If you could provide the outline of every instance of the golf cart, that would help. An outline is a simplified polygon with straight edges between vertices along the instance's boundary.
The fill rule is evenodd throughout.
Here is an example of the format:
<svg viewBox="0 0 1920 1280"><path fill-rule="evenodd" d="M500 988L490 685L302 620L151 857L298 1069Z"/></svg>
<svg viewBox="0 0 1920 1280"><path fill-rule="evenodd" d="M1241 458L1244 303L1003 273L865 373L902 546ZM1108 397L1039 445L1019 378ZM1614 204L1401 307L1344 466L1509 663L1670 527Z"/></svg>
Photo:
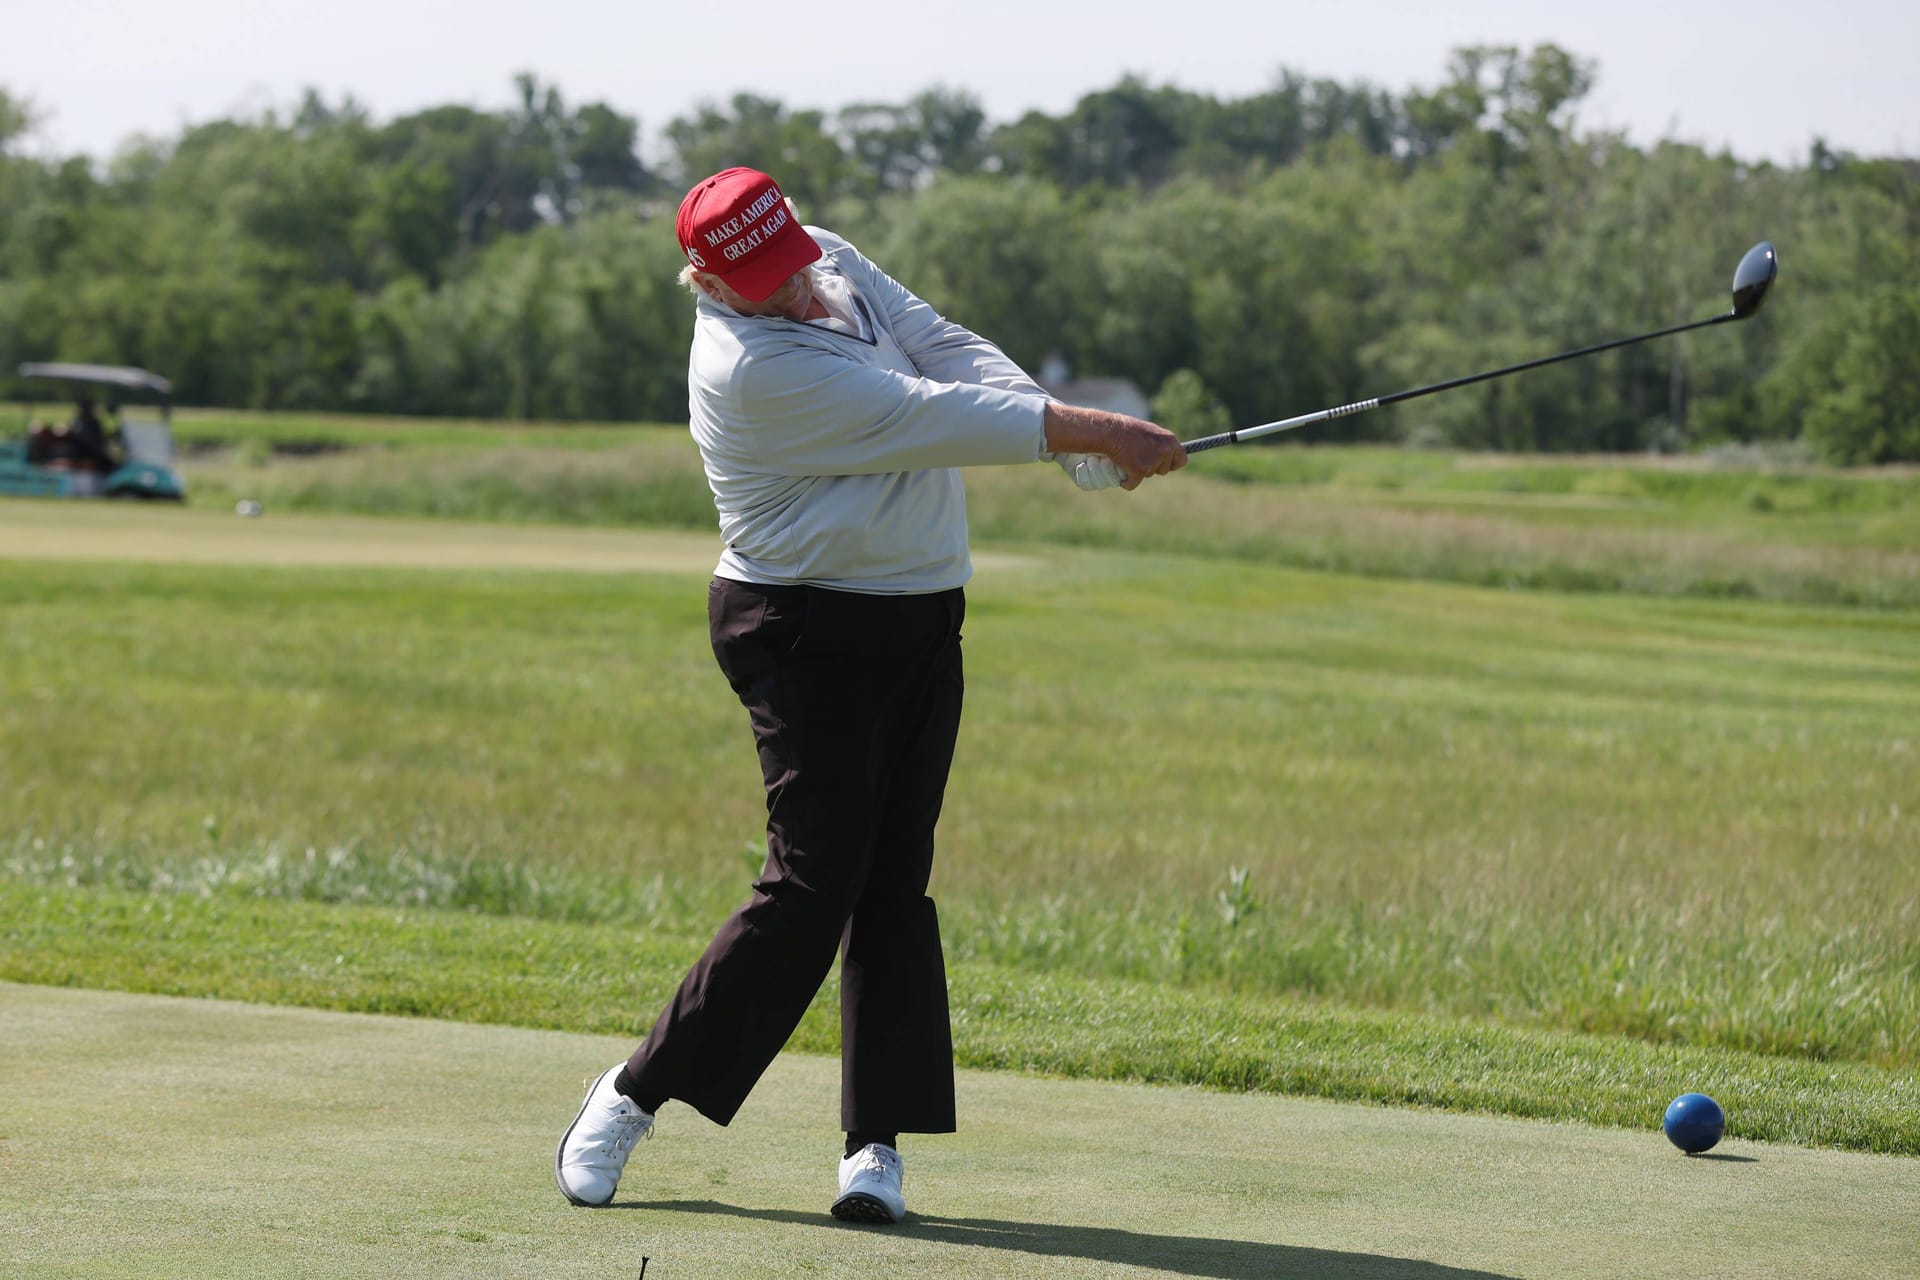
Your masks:
<svg viewBox="0 0 1920 1280"><path fill-rule="evenodd" d="M0 439L0 495L58 497L127 497L184 501L185 486L173 463L169 380L142 369L88 364L27 363L17 369L21 380L65 384L61 398L73 402L71 422L39 422L32 420L32 399L25 433L18 438ZM95 395L106 401L104 420L94 409Z"/></svg>

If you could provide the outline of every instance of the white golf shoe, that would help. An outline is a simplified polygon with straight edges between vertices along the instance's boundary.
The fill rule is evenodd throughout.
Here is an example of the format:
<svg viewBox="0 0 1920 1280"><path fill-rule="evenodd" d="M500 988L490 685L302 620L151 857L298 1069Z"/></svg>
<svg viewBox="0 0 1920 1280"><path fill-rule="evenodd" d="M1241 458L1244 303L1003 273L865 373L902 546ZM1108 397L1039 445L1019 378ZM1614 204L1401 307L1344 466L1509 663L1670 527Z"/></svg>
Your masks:
<svg viewBox="0 0 1920 1280"><path fill-rule="evenodd" d="M889 1225L901 1221L906 1211L903 1189L904 1165L899 1153L890 1146L874 1143L841 1160L839 1167L839 1195L831 1207L832 1216L843 1221Z"/></svg>
<svg viewBox="0 0 1920 1280"><path fill-rule="evenodd" d="M586 1207L601 1207L611 1202L634 1144L651 1134L655 1117L615 1089L614 1082L624 1062L602 1073L591 1085L579 1114L561 1139L556 1154L555 1174L560 1190L571 1203Z"/></svg>

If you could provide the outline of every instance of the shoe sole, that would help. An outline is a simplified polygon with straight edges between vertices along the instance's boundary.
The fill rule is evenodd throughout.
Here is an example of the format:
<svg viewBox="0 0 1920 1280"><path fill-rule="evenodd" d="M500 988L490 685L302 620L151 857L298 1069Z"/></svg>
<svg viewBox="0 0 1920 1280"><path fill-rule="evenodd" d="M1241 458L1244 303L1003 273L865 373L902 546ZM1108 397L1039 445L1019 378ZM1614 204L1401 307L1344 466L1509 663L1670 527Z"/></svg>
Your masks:
<svg viewBox="0 0 1920 1280"><path fill-rule="evenodd" d="M562 1162L568 1139L577 1126L600 1083L609 1076L618 1072L624 1063L604 1071L589 1087L580 1109L557 1146L554 1167L556 1183L565 1198L575 1206L590 1208L604 1207L612 1201L611 1194L606 1201L592 1202L579 1198L567 1187L562 1176Z"/></svg>
<svg viewBox="0 0 1920 1280"><path fill-rule="evenodd" d="M842 1196L833 1203L830 1210L833 1217L841 1221L868 1224L892 1225L900 1221L884 1202L868 1194L857 1192Z"/></svg>

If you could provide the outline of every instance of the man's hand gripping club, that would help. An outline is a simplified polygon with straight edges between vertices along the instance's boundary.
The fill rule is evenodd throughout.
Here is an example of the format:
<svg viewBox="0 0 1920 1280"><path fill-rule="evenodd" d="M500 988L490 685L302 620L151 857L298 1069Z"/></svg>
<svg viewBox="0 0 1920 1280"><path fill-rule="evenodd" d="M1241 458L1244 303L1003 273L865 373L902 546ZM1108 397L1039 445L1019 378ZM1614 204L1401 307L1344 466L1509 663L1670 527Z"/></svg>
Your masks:
<svg viewBox="0 0 1920 1280"><path fill-rule="evenodd" d="M1164 475L1187 465L1187 456L1175 434L1153 423L1126 415L1050 401L1044 413L1046 448L1081 489L1094 490L1118 486L1130 492L1149 476Z"/></svg>

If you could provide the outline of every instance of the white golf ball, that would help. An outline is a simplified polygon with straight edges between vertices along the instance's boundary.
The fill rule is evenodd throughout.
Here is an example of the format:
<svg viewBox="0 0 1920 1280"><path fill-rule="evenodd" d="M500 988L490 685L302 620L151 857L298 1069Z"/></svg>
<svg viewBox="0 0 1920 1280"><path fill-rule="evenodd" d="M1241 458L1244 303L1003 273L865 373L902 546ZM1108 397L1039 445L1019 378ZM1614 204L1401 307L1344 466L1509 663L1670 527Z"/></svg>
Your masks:
<svg viewBox="0 0 1920 1280"><path fill-rule="evenodd" d="M259 502L252 500L242 500L236 503L235 512L241 517L256 517L262 514L263 508Z"/></svg>

